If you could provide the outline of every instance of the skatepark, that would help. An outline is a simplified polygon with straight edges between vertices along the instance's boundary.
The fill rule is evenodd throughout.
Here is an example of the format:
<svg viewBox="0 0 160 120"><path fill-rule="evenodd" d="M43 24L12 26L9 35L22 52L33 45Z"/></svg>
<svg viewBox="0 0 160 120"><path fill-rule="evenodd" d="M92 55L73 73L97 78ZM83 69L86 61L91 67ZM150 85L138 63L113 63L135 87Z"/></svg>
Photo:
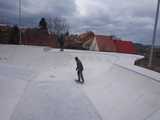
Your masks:
<svg viewBox="0 0 160 120"><path fill-rule="evenodd" d="M142 58L144 56L126 54L106 52L83 51L73 50L65 50L62 52L58 49L54 49L47 47L26 46L20 45L19 46L13 45L0 45L0 115L0 119L5 120L78 120L160 120L160 74L134 65L135 60ZM82 85L77 83L73 80L77 79L76 68L76 64L74 60L74 56L78 56L81 60L84 66L84 75L85 83Z"/></svg>

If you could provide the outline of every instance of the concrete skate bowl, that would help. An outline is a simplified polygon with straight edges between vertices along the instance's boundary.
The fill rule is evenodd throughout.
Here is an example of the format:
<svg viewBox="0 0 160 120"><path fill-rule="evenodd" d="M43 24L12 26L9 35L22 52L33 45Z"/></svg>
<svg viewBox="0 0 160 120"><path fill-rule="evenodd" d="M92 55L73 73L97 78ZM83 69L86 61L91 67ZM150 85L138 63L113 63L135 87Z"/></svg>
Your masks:
<svg viewBox="0 0 160 120"><path fill-rule="evenodd" d="M88 110L90 114L86 114L82 112L74 113L84 115L83 119L85 120L95 118L95 119L112 120L160 120L160 83L154 79L150 77L140 74L136 71L128 69L115 64L119 59L118 55L114 54L115 55L101 53L82 51L76 51L68 50L61 52L57 49L52 49L45 51L43 47L23 46L4 46L0 46L1 64L3 64L3 70L6 64L8 69L12 68L12 70L19 69L15 71L24 71L24 73L18 72L13 74L21 74L17 79L23 79L22 75L27 75L31 72L27 70L29 69L35 72L37 76L36 78L34 77L30 83L28 89L24 90L26 91L18 101L17 106L15 106L11 115L11 120L15 120L22 119L26 120L29 119L34 120L40 116L44 119L51 120L54 116L51 111L58 109L58 114L55 110L55 114L59 116L57 116L57 120L64 118L62 114L60 114L61 108L56 104L61 104L58 102L64 102L63 99L65 99L74 103L77 97L80 102L75 104L79 109L83 111L86 109ZM75 55L79 57L84 65L85 71L84 69L85 84L81 86L77 85L73 82L76 78L75 63L74 59ZM66 117L68 118L72 116L73 119L76 119L72 113L76 108L69 104L66 108L69 108L68 112L63 111L66 104L63 103L61 107L64 108L62 113L67 114ZM56 90L61 92L56 96ZM3 78L7 74L3 71ZM45 110L52 110L46 113ZM0 96L5 93L1 92ZM59 108L51 108L55 106ZM97 116L93 116L95 112ZM59 103L54 103L54 100ZM26 67L27 71L24 70ZM58 100L60 97L60 101ZM67 96L74 96L70 97Z"/></svg>

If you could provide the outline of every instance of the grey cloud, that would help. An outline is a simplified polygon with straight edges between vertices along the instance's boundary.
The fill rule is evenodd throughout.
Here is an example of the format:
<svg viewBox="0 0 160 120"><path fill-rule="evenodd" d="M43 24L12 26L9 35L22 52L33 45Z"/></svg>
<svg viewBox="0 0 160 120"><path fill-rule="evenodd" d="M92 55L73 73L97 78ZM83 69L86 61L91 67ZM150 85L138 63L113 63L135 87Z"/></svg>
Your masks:
<svg viewBox="0 0 160 120"><path fill-rule="evenodd" d="M87 7L84 15L81 15L75 0L43 0L45 1L39 0L22 0L23 25L33 26L38 24L39 19L42 17L47 17L45 18L57 16L65 17L68 21L71 27L71 31L75 33L85 32L91 30L98 34L104 34L108 35L110 34L115 35L123 39L127 39L147 44L151 43L154 21L156 6L156 1L146 0L103 0L78 0L81 2L87 2L87 5L81 7ZM0 1L0 17L2 16L7 18L13 23L17 23L18 19L17 14L18 16L18 0L6 0L4 1ZM160 25L158 26L157 39L156 44L160 44Z"/></svg>
<svg viewBox="0 0 160 120"><path fill-rule="evenodd" d="M74 2L74 0L50 0L44 1L40 0L36 0L36 2L30 2L33 0L28 0L28 3L25 5L24 5L23 9L24 7L24 12L29 14L32 15L41 15L56 16L70 16L74 14L76 10L76 6ZM39 4L36 3L39 2Z"/></svg>
<svg viewBox="0 0 160 120"><path fill-rule="evenodd" d="M16 0L11 0L13 1L7 0L3 1L1 0L0 3L0 10L4 9L7 10L12 10L16 8L17 5L18 7L18 2L16 5Z"/></svg>
<svg viewBox="0 0 160 120"><path fill-rule="evenodd" d="M111 2L109 10L110 11L106 10L105 12L101 11L95 12L95 8L92 13L90 9L91 14L86 17L81 17L82 21L79 21L80 26L76 25L75 27L79 27L81 29L75 29L79 32L90 30L94 31L98 34L112 34L122 38L123 39L127 39L132 40L136 42L140 42L146 44L150 44L151 42L153 29L154 23L154 19L156 7L156 3L155 2L140 0L131 1L123 0L119 0L127 3L124 4L117 1L116 1ZM160 34L160 30L158 30L157 33L157 37L156 44L159 44ZM116 2L119 4L115 5ZM98 5L97 8L99 7ZM100 10L102 9L97 9Z"/></svg>
<svg viewBox="0 0 160 120"><path fill-rule="evenodd" d="M24 25L27 21L29 22L32 21L37 21L37 19L44 16L47 17L61 16L68 17L73 15L76 11L76 6L74 2L74 0L58 0L60 1L54 0L43 0L45 1L39 0L26 0L24 1L22 0L22 17ZM4 16L2 17L8 18L8 20L12 19L12 21L16 21L18 16L18 0L14 0L10 1L11 0L6 0L4 1L0 1L0 13L1 13L0 17ZM34 20L29 20L29 19L33 19ZM25 20L26 18L27 20Z"/></svg>

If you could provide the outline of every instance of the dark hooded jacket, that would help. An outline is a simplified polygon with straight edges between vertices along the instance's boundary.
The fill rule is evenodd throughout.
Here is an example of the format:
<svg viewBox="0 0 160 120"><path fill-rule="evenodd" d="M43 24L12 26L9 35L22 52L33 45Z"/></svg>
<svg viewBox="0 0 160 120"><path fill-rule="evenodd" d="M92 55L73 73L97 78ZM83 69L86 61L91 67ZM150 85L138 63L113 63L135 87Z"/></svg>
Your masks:
<svg viewBox="0 0 160 120"><path fill-rule="evenodd" d="M76 60L77 66L76 70L80 71L84 71L82 70L84 69L82 64L80 60L78 60L80 59Z"/></svg>

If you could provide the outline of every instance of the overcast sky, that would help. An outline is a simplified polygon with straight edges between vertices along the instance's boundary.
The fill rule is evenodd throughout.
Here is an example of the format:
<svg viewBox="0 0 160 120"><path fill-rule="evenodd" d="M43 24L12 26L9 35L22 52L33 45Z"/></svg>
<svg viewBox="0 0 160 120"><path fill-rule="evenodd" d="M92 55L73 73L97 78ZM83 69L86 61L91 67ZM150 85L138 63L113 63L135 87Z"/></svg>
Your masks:
<svg viewBox="0 0 160 120"><path fill-rule="evenodd" d="M154 20L156 9L157 0L22 0L22 15L23 19L22 24L26 26L33 26L37 25L41 17L46 17L46 18L58 16L56 17L62 17L66 18L71 27L71 32L78 33L89 31L93 31L97 34L108 35L114 35L125 40L130 40L146 44L150 44L151 43ZM18 0L0 0L0 23L5 22L14 24L18 24ZM160 44L160 22L158 28L156 44Z"/></svg>

